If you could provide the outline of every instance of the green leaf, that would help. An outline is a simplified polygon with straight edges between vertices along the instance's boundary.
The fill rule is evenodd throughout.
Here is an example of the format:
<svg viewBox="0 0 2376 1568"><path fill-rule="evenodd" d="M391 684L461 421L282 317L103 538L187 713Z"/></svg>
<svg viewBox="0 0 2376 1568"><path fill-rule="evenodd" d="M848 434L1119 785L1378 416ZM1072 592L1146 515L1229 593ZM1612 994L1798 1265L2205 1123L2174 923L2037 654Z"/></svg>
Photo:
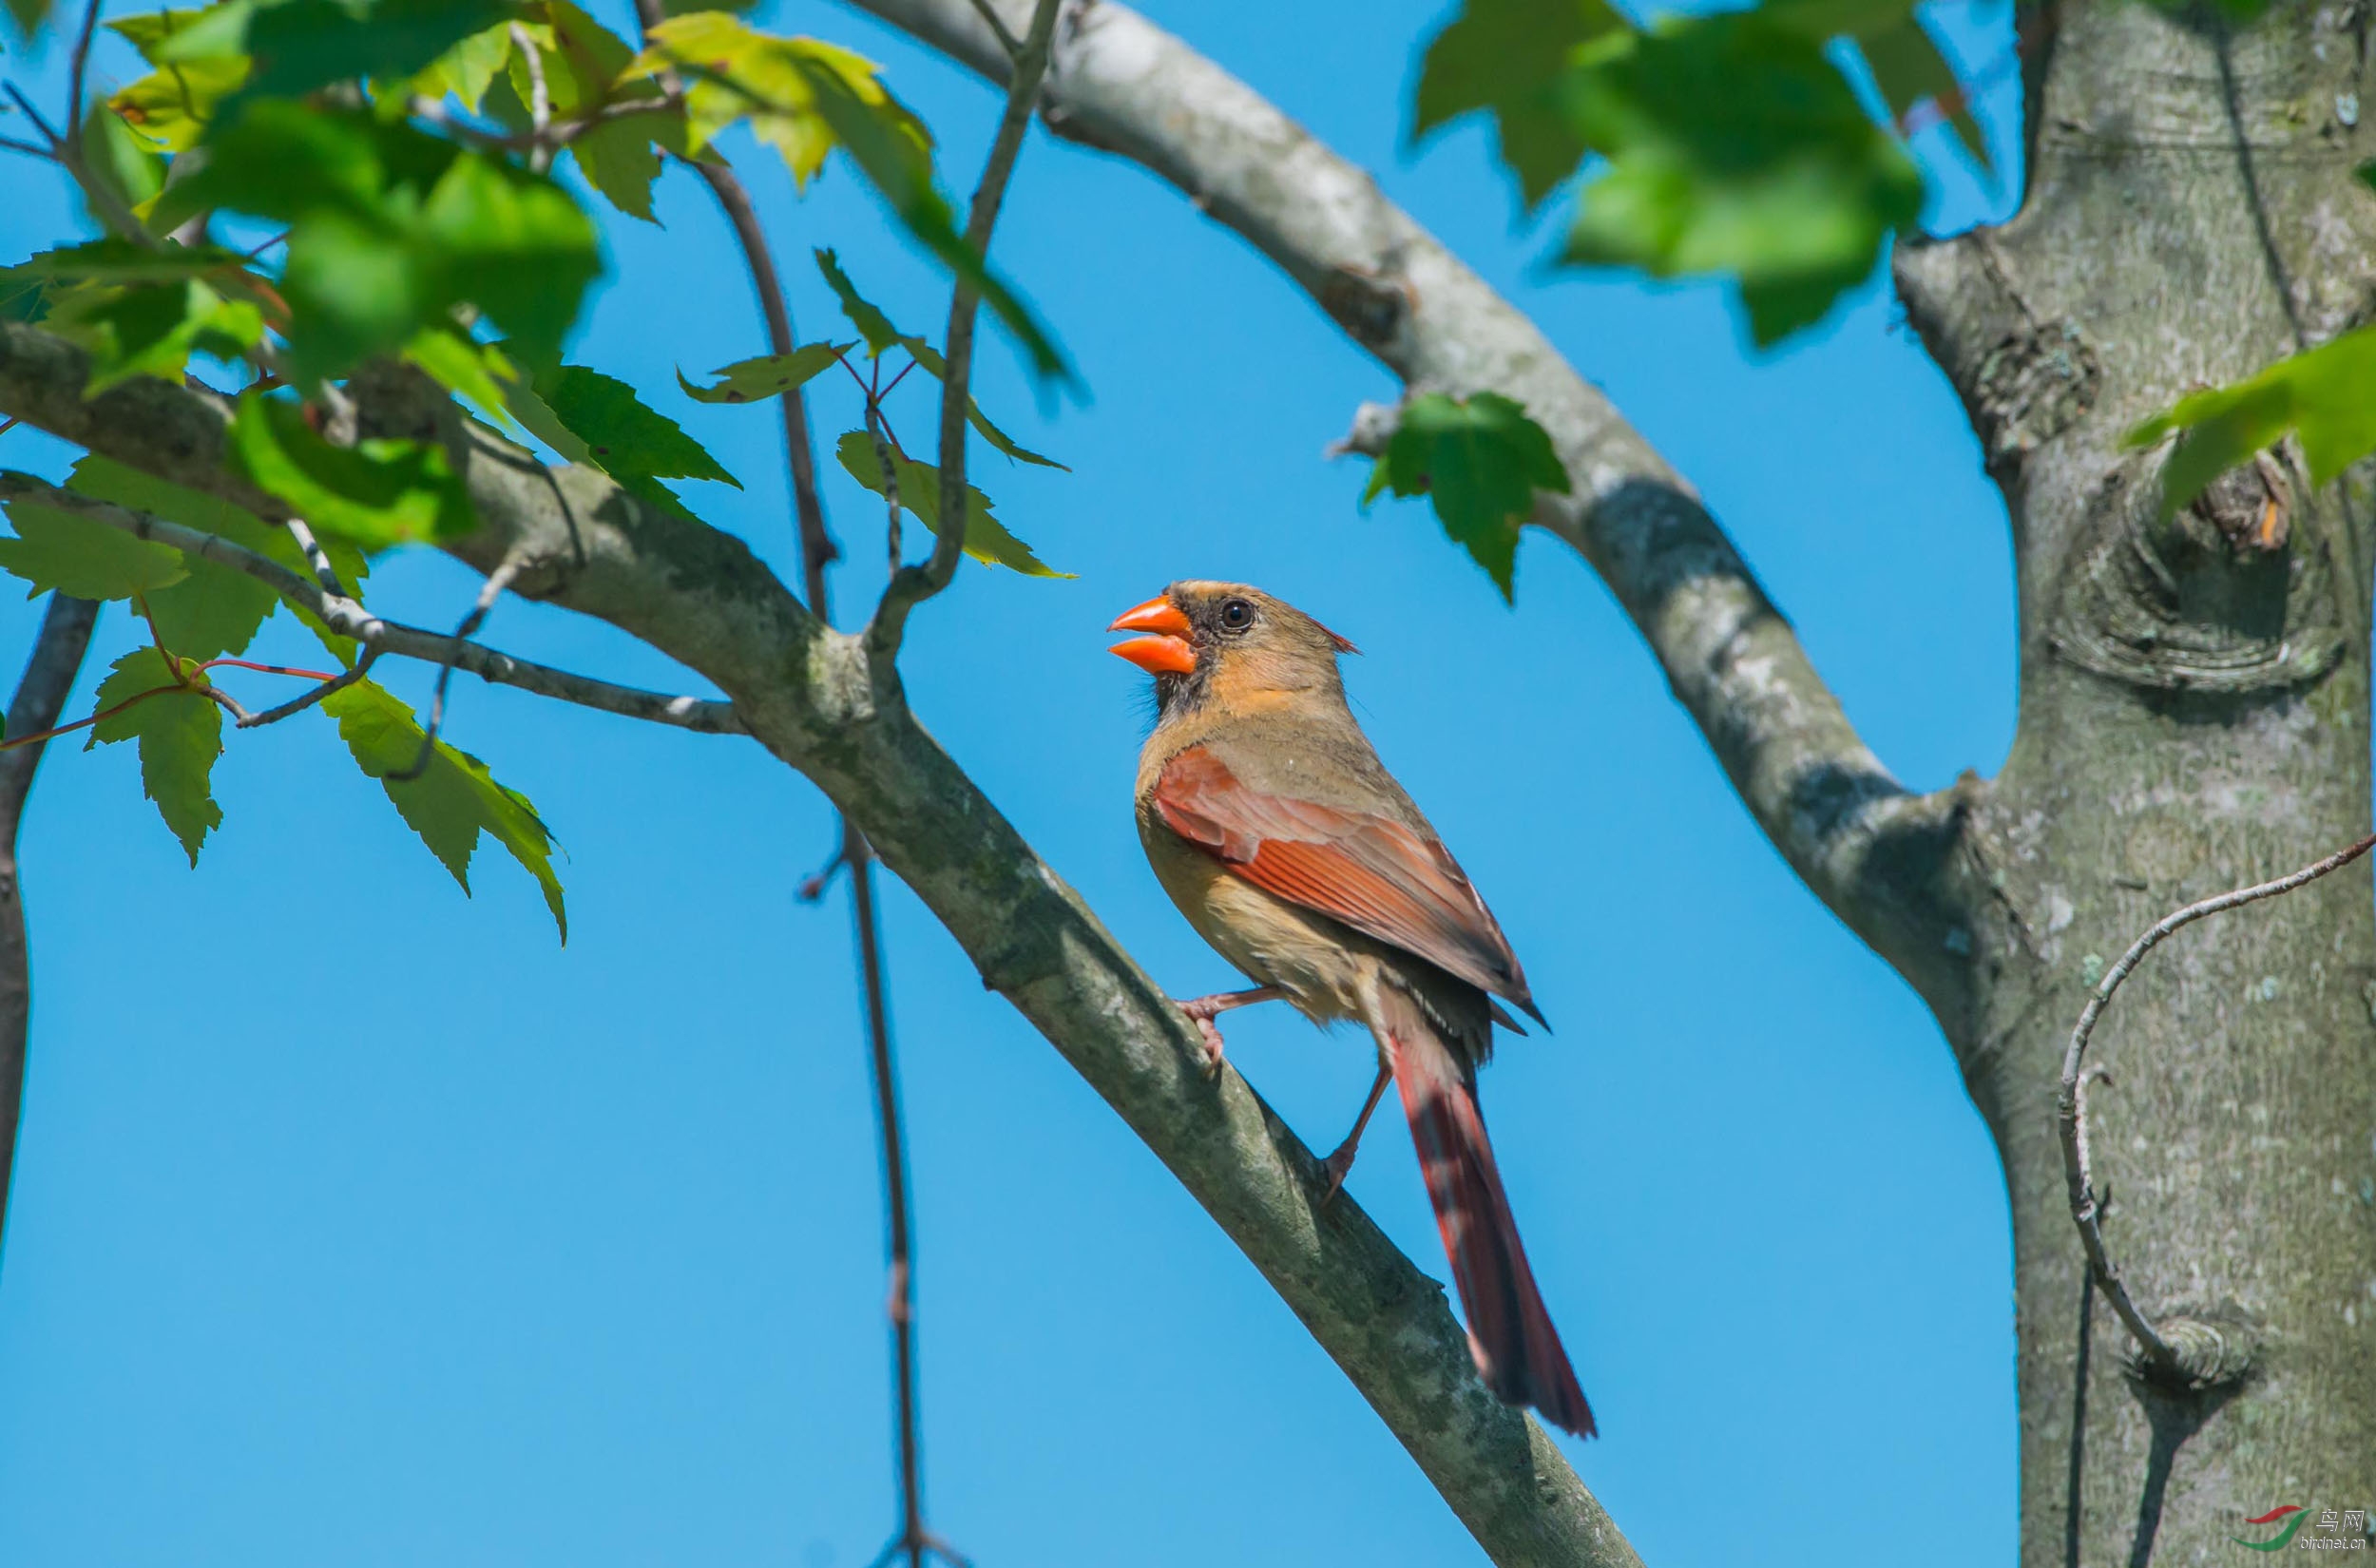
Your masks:
<svg viewBox="0 0 2376 1568"><path fill-rule="evenodd" d="M747 118L755 137L782 155L800 189L816 175L839 138L814 101L814 80L804 67L820 71L867 106L880 111L886 124L929 164L932 139L920 122L880 85L877 66L853 51L813 38L781 36L759 31L722 10L705 10L673 17L649 30L647 47L625 69L647 77L674 67L687 81L687 155L696 155L729 125Z"/></svg>
<svg viewBox="0 0 2376 1568"><path fill-rule="evenodd" d="M1970 160L1983 174L1994 175L1994 165L1985 134L1969 109L1965 89L1939 48L1930 30L1908 11L1854 35L1895 122L1903 127L1919 105L1929 104L1946 120Z"/></svg>
<svg viewBox="0 0 2376 1568"><path fill-rule="evenodd" d="M244 54L230 52L185 60L160 59L164 44L209 13L201 10L167 10L115 20L106 25L135 46L158 70L116 91L106 104L136 137L161 150L179 153L200 141L220 105L245 84L253 64Z"/></svg>
<svg viewBox="0 0 2376 1568"><path fill-rule="evenodd" d="M923 337L900 333L883 313L860 295L830 248L814 251L816 265L840 302L842 310L867 342L871 357L878 357L889 346L904 346L918 367L937 379L947 380L944 356ZM1066 466L1020 446L988 420L976 400L968 396L968 421L989 445L1012 460L1063 469Z"/></svg>
<svg viewBox="0 0 2376 1568"><path fill-rule="evenodd" d="M298 404L251 393L242 397L229 430L231 449L252 481L285 503L318 534L343 538L370 551L411 541L445 542L468 532L477 525L465 487L451 469L443 449L433 444L378 438L363 440L351 449L332 446L308 426Z"/></svg>
<svg viewBox="0 0 2376 1568"><path fill-rule="evenodd" d="M377 778L401 815L468 893L469 865L482 832L493 836L537 881L565 944L567 930L563 890L551 864L552 837L527 797L496 781L481 759L439 740L432 744L427 766L418 779L392 777L409 771L420 757L424 733L411 708L367 678L327 697L320 706L338 722L340 735L366 776Z"/></svg>
<svg viewBox="0 0 2376 1568"><path fill-rule="evenodd" d="M410 90L433 101L442 101L450 94L458 99L469 111L477 113L490 85L506 70L514 47L508 21L493 24L460 40L413 78Z"/></svg>
<svg viewBox="0 0 2376 1568"><path fill-rule="evenodd" d="M2127 432L2130 446L2148 446L2178 431L2183 436L2163 468L2161 511L2165 520L2195 497L2214 477L2292 432L2299 436L2313 487L2325 486L2376 447L2376 325L2351 331L2317 348L2281 360L2245 380L2190 395Z"/></svg>
<svg viewBox="0 0 2376 1568"><path fill-rule="evenodd" d="M1758 12L1763 22L1810 43L1820 44L1836 37L1859 37L1887 29L1912 14L1914 0L1767 0Z"/></svg>
<svg viewBox="0 0 2376 1568"><path fill-rule="evenodd" d="M472 302L511 337L554 353L601 265L597 232L572 199L549 180L396 124L381 124L366 115L267 99L253 103L212 134L206 166L167 190L156 212L160 227L217 206L290 224L281 289L294 315L289 332L293 373L300 383L339 373L370 354L395 351L425 327L445 325L454 306Z"/></svg>
<svg viewBox="0 0 2376 1568"><path fill-rule="evenodd" d="M430 191L422 211L422 244L445 301L473 300L507 335L531 347L556 349L576 316L584 294L602 270L596 228L572 199L548 180L530 176L506 163L468 155L460 157Z"/></svg>
<svg viewBox="0 0 2376 1568"><path fill-rule="evenodd" d="M69 281L126 284L238 277L245 273L246 258L240 254L212 245L186 247L168 242L156 250L125 239L106 238L35 254L9 272Z"/></svg>
<svg viewBox="0 0 2376 1568"><path fill-rule="evenodd" d="M211 768L221 752L221 709L196 691L167 691L137 701L93 725L86 747L136 738L144 793L182 845L195 868L203 840L224 818L211 795ZM94 696L95 710L102 713L137 696L178 684L157 649L144 647L118 658ZM191 670L184 679L200 688L207 684L205 674Z"/></svg>
<svg viewBox="0 0 2376 1568"><path fill-rule="evenodd" d="M452 392L467 398L498 421L509 419L507 386L517 379L518 372L496 347L475 341L451 325L426 328L407 342L401 356L423 371Z"/></svg>
<svg viewBox="0 0 2376 1568"><path fill-rule="evenodd" d="M137 374L180 383L192 354L202 350L229 359L255 348L263 338L263 316L256 303L248 299L227 300L210 286L192 278L172 282L76 289L55 296L48 327L90 351L93 365L83 392L86 400Z"/></svg>
<svg viewBox="0 0 2376 1568"><path fill-rule="evenodd" d="M598 467L587 445L566 427L538 394L529 379L525 375L506 388L506 401L513 418L566 463Z"/></svg>
<svg viewBox="0 0 2376 1568"><path fill-rule="evenodd" d="M812 253L821 275L835 295L842 311L865 341L870 358L877 358L889 348L909 340L891 324L884 313L861 296L839 263L834 250L820 247Z"/></svg>
<svg viewBox="0 0 2376 1568"><path fill-rule="evenodd" d="M968 555L986 564L1004 566L1029 577L1068 578L1077 575L1057 571L1043 564L1029 546L1007 530L991 515L989 497L969 484L963 547ZM902 507L916 516L937 535L940 531L940 471L937 467L913 461L894 449L891 454ZM885 494L885 478L872 437L864 430L845 433L836 444L836 456L845 469L865 488L878 495Z"/></svg>
<svg viewBox="0 0 2376 1568"><path fill-rule="evenodd" d="M90 182L113 194L137 218L145 220L163 187L167 161L164 155L137 134L105 102L94 102L84 119L84 167ZM105 229L115 221L112 214L85 192L77 192L92 227Z"/></svg>
<svg viewBox="0 0 2376 1568"><path fill-rule="evenodd" d="M67 487L81 493L220 536L260 554L311 581L313 569L286 527L264 523L241 507L88 454L76 464ZM257 604L250 595L260 592L268 614L272 592L241 571L185 555L186 580L144 596L160 638L179 654L201 658L241 651L245 641L237 637L239 603ZM317 539L341 582L356 594L369 571L369 560L352 545L334 537ZM292 602L290 609L343 665L353 663L355 646L352 639L333 632L307 610Z"/></svg>
<svg viewBox="0 0 2376 1568"><path fill-rule="evenodd" d="M86 454L72 468L67 487L80 493L222 537L311 579L312 566L286 528L263 522L246 508L206 493L174 484L94 454ZM371 568L368 558L353 545L335 539L319 540L337 576L351 589L356 589ZM187 559L192 570L214 564Z"/></svg>
<svg viewBox="0 0 2376 1568"><path fill-rule="evenodd" d="M236 0L214 8L157 45L151 58L163 65L244 55L256 63L244 94L294 99L336 82L366 77L405 78L422 70L465 38L505 18L507 9L499 0Z"/></svg>
<svg viewBox="0 0 2376 1568"><path fill-rule="evenodd" d="M1375 461L1364 500L1365 507L1385 489L1405 497L1426 492L1448 536L1485 567L1507 601L1514 601L1514 564L1520 527L1532 510L1536 489L1568 494L1571 484L1547 434L1518 403L1498 393L1481 392L1464 401L1434 392L1409 398L1383 454Z"/></svg>
<svg viewBox="0 0 2376 1568"><path fill-rule="evenodd" d="M181 557L187 573L182 581L145 593L142 600L157 640L179 656L201 660L243 652L280 601L271 588L242 571L194 556ZM302 572L306 570L300 552L284 528L271 527L233 504L170 484L94 454L79 460L67 484L77 493L208 531Z"/></svg>
<svg viewBox="0 0 2376 1568"><path fill-rule="evenodd" d="M178 551L135 538L118 529L24 499L9 500L6 508L17 533L14 538L0 537L0 567L30 583L28 598L53 591L91 600L121 600L161 589L182 581L186 574L184 559Z"/></svg>
<svg viewBox="0 0 2376 1568"><path fill-rule="evenodd" d="M7 7L21 38L30 40L42 28L51 9L50 0L7 0Z"/></svg>
<svg viewBox="0 0 2376 1568"><path fill-rule="evenodd" d="M48 318L54 296L61 289L54 280L17 269L0 270L0 319L36 326Z"/></svg>
<svg viewBox="0 0 2376 1568"><path fill-rule="evenodd" d="M1517 179L1523 205L1531 211L1574 172L1589 148L1565 109L1562 83L1578 55L1631 39L1633 27L1603 0L1466 0L1459 15L1438 34L1426 51L1415 94L1409 141L1415 145L1442 124L1474 110L1489 110L1495 119L1501 158Z"/></svg>
<svg viewBox="0 0 2376 1568"><path fill-rule="evenodd" d="M1839 295L1868 277L1890 232L1916 220L1922 200L1921 176L1894 139L1868 118L1852 88L1819 46L1751 11L1695 19L1639 38L1624 53L1571 71L1566 87L1570 111L1588 143L1607 156L1608 169L1587 186L1562 258L1573 262L1633 264L1658 277L1722 273L1738 280L1754 339L1763 347L1822 317Z"/></svg>
<svg viewBox="0 0 2376 1568"><path fill-rule="evenodd" d="M802 346L788 354L760 356L737 362L711 372L712 375L722 378L709 387L695 387L678 372L679 384L687 395L703 403L739 403L760 400L791 392L822 372L855 345L819 342Z"/></svg>
<svg viewBox="0 0 2376 1568"><path fill-rule="evenodd" d="M537 392L564 427L584 443L591 462L615 477L684 478L721 482L739 488L740 483L674 421L643 405L628 384L583 366L560 365L538 372L533 380Z"/></svg>
<svg viewBox="0 0 2376 1568"><path fill-rule="evenodd" d="M660 98L660 88L648 80L621 83L635 51L569 0L540 0L551 44L543 62L554 119L572 119L622 99ZM670 128L682 121L679 110L675 122L662 113L621 119L582 132L569 143L567 151L588 182L619 209L646 221L655 221L651 191L661 166L654 133L665 134L673 145L683 145L682 133ZM523 64L514 62L515 90L526 71Z"/></svg>

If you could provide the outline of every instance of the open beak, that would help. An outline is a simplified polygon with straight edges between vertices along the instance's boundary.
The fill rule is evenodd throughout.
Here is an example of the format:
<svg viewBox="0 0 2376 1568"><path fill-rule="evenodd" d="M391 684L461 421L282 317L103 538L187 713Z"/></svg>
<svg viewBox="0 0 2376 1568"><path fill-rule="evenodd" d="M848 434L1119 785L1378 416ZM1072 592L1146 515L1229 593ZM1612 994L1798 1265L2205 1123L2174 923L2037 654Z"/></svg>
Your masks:
<svg viewBox="0 0 2376 1568"><path fill-rule="evenodd" d="M1196 655L1189 639L1191 628L1188 619L1168 598L1160 595L1128 610L1111 624L1107 630L1150 633L1114 646L1111 651L1152 674L1190 675L1196 667Z"/></svg>

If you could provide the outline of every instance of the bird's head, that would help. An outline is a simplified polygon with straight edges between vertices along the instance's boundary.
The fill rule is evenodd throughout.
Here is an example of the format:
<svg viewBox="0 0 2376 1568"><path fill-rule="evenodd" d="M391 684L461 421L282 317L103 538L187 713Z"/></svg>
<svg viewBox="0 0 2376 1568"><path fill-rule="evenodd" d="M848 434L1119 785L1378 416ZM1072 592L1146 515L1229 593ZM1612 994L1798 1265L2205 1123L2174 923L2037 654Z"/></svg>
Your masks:
<svg viewBox="0 0 2376 1568"><path fill-rule="evenodd" d="M1155 676L1159 709L1165 717L1213 699L1232 707L1266 706L1305 693L1342 698L1337 656L1358 651L1352 643L1280 600L1245 584L1190 580L1173 583L1163 594L1123 613L1108 630L1143 633L1111 650Z"/></svg>

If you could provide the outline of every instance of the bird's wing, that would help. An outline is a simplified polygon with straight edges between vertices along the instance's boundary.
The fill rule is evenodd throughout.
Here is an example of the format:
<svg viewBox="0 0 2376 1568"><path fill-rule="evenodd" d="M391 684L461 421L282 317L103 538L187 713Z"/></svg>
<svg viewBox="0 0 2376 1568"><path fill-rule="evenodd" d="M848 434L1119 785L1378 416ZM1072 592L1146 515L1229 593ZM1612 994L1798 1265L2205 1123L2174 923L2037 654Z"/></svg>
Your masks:
<svg viewBox="0 0 2376 1568"><path fill-rule="evenodd" d="M1389 817L1255 790L1241 781L1208 748L1184 749L1166 764L1152 793L1152 804L1172 831L1223 863L1236 874L1281 899L1318 911L1514 1003L1540 1021L1518 960L1495 920L1462 870L1439 843Z"/></svg>

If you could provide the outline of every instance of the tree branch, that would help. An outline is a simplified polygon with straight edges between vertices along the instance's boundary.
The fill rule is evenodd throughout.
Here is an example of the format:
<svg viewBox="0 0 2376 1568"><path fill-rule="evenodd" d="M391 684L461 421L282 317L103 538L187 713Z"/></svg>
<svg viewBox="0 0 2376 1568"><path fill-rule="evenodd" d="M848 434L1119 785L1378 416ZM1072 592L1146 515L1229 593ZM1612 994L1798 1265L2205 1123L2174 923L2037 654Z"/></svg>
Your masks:
<svg viewBox="0 0 2376 1568"><path fill-rule="evenodd" d="M6 1223L26 1074L30 1004L29 956L16 851L19 824L35 770L47 743L33 742L0 753L0 1258L5 1256ZM98 609L96 602L53 593L27 667L7 711L7 732L20 736L54 727L85 656Z"/></svg>
<svg viewBox="0 0 2376 1568"><path fill-rule="evenodd" d="M352 382L364 434L442 438L484 524L448 547L484 572L509 555L529 563L516 589L609 621L717 681L754 736L825 791L969 954L988 986L1007 997L1121 1116L1250 1258L1381 1416L1494 1560L1504 1568L1632 1568L1638 1560L1542 1428L1484 1387L1441 1287L1415 1269L1346 1195L1316 1208L1325 1176L1310 1152L1235 1073L1205 1079L1201 1044L1185 1018L908 712L894 676L878 680L863 643L813 619L738 539L637 501L598 471L572 466L552 469L462 415L436 388L399 367L373 366ZM287 509L222 469L227 404L191 390L136 378L86 402L86 355L34 328L0 323L0 409L130 466L279 517Z"/></svg>
<svg viewBox="0 0 2376 1568"><path fill-rule="evenodd" d="M820 620L831 621L824 569L840 554L824 522L815 477L814 444L806 411L804 388L793 388L778 398L795 503L795 521L802 546L803 585L809 609ZM714 154L691 164L708 185L735 232L760 304L773 354L791 354L796 343L777 268L749 194L731 167Z"/></svg>
<svg viewBox="0 0 2376 1568"><path fill-rule="evenodd" d="M243 572L312 612L332 629L375 650L467 670L486 679L603 711L709 734L746 734L730 703L656 693L622 686L513 658L465 639L380 620L354 601L332 596L278 564L221 537L109 503L94 500L15 470L0 470L0 498L23 498ZM318 700L335 686L329 683L299 699L299 707ZM241 721L242 728L286 715L279 709Z"/></svg>
<svg viewBox="0 0 2376 1568"><path fill-rule="evenodd" d="M1370 176L1323 145L1243 83L1126 7L1105 1L1067 7L1040 99L1053 133L1138 162L1255 245L1410 388L1466 394L1491 389L1519 401L1550 434L1574 485L1572 496L1539 492L1532 521L1568 542L1600 572L1629 614L1756 821L1811 889L1944 1012L1963 1006L1962 966L1954 947L1962 915L1939 873L1961 822L1950 792L1917 797L1899 784L1862 741L1792 631L1693 490L1520 313L1380 192ZM1010 80L1008 57L970 0L855 0L855 4L1000 84ZM1023 0L978 0L1015 23Z"/></svg>

